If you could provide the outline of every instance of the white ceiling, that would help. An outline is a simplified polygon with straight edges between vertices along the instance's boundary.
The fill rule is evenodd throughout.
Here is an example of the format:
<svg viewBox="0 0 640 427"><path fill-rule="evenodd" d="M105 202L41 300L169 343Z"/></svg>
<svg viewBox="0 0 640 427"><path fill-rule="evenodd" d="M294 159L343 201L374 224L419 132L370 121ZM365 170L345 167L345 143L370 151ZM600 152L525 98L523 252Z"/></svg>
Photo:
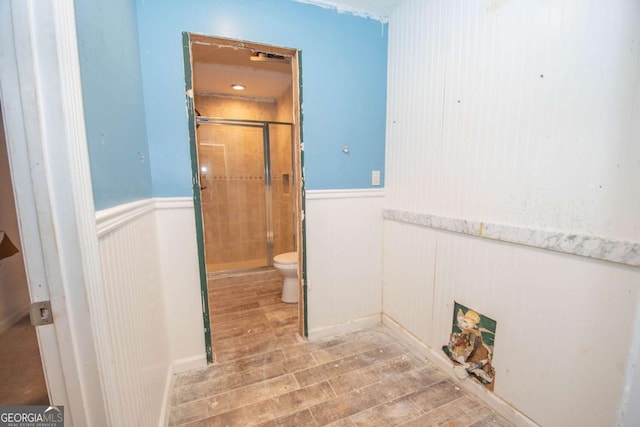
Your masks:
<svg viewBox="0 0 640 427"><path fill-rule="evenodd" d="M254 62L249 59L253 52L251 49L237 48L212 44L203 44L193 43L192 48L194 67L194 88L196 93L231 95L255 98L265 98L274 99L280 96L291 84L292 72L290 63ZM234 84L241 84L247 87L244 91L235 91L230 86Z"/></svg>
<svg viewBox="0 0 640 427"><path fill-rule="evenodd" d="M306 3L329 8L334 8L341 12L351 13L359 16L363 16L378 20L382 22L388 22L389 16L398 5L405 0L293 0L302 3Z"/></svg>

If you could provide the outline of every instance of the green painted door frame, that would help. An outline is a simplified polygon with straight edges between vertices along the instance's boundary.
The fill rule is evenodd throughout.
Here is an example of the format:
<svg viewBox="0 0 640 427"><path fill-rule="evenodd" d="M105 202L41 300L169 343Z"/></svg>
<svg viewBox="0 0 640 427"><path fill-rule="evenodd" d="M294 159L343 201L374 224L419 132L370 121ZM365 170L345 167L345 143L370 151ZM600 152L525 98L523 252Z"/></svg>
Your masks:
<svg viewBox="0 0 640 427"><path fill-rule="evenodd" d="M195 108L194 103L193 80L191 58L191 45L189 33L182 32L183 54L185 77L185 96L187 108L191 157L193 195L199 267L201 291L201 297L203 316L206 354L208 363L213 363L213 357L211 337L206 264L204 242L203 222L201 204L200 182L198 154L196 138Z"/></svg>
<svg viewBox="0 0 640 427"><path fill-rule="evenodd" d="M183 32L182 37L185 80L185 95L188 117L189 136L191 157L193 197L194 205L201 292L206 354L208 363L214 363L211 336L205 251L204 244L204 229L201 205L199 162L196 135L195 111L192 68L191 39L191 33ZM306 248L305 189L304 160L303 126L302 65L302 52L297 49L298 81L298 109L293 109L299 113L295 124L299 137L299 166L300 186L298 194L300 198L298 218L301 218L301 225L300 248L302 252L301 257L301 301L303 309L301 314L302 320L302 337L308 337L307 306L307 277Z"/></svg>
<svg viewBox="0 0 640 427"><path fill-rule="evenodd" d="M307 299L307 289L306 232L306 200L305 187L304 148L303 125L303 88L302 65L302 51L297 49L298 81L298 104L299 108L297 109L299 116L297 121L298 125L299 140L300 170L300 189L299 193L300 201L300 210L299 217L301 216L301 259L302 263L301 270L301 290L303 309L303 336L308 338L308 321L307 310L308 306Z"/></svg>

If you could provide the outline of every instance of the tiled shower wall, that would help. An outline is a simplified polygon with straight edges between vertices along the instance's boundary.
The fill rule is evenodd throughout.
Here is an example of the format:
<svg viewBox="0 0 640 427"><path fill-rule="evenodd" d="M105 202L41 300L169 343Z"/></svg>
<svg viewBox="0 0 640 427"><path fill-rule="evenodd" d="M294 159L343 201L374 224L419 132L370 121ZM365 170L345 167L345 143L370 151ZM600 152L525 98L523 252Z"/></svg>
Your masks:
<svg viewBox="0 0 640 427"><path fill-rule="evenodd" d="M275 255L296 250L295 237L295 224L294 197L295 191L292 152L292 127L283 125L272 125L271 142L272 170L273 212L274 248ZM290 86L278 99L276 103L276 121L283 122L292 122L292 90Z"/></svg>
<svg viewBox="0 0 640 427"><path fill-rule="evenodd" d="M215 271L262 266L267 264L267 252L266 237L267 233L263 141L263 129L232 126L199 125L198 138L201 173L203 220L208 271ZM282 187L288 173L291 185L291 134L288 126L272 126L271 133L274 245L274 255L290 250L293 233L293 213L292 192ZM204 116L251 120L275 121L284 116L287 106L291 117L291 104L285 101L285 97L273 102L211 96L199 96L196 100L197 110Z"/></svg>

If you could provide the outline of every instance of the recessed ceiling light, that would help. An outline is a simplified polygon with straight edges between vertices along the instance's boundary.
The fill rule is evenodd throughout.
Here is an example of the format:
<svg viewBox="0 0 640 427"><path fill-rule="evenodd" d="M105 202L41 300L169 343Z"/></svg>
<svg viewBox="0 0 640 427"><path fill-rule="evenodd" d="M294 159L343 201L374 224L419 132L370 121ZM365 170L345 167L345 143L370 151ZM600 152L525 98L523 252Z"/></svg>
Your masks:
<svg viewBox="0 0 640 427"><path fill-rule="evenodd" d="M244 85L238 84L234 84L230 86L232 87L231 88L235 90L240 91L245 90L246 87Z"/></svg>

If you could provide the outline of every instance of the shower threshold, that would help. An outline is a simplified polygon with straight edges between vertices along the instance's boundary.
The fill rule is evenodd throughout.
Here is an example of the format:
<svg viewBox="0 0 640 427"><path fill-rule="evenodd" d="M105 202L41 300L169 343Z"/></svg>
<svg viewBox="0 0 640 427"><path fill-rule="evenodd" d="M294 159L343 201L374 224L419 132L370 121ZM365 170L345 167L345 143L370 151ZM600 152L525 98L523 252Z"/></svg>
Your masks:
<svg viewBox="0 0 640 427"><path fill-rule="evenodd" d="M265 263L265 258L258 258L260 259L247 260L231 262L215 263L207 263L207 270L208 274L215 273L226 273L234 271L245 270L249 270L257 268L268 267Z"/></svg>
<svg viewBox="0 0 640 427"><path fill-rule="evenodd" d="M216 272L211 272L207 273L208 285L211 288L221 286L225 286L245 283L250 282L260 282L270 280L281 280L280 275L274 267L266 266L257 268Z"/></svg>

